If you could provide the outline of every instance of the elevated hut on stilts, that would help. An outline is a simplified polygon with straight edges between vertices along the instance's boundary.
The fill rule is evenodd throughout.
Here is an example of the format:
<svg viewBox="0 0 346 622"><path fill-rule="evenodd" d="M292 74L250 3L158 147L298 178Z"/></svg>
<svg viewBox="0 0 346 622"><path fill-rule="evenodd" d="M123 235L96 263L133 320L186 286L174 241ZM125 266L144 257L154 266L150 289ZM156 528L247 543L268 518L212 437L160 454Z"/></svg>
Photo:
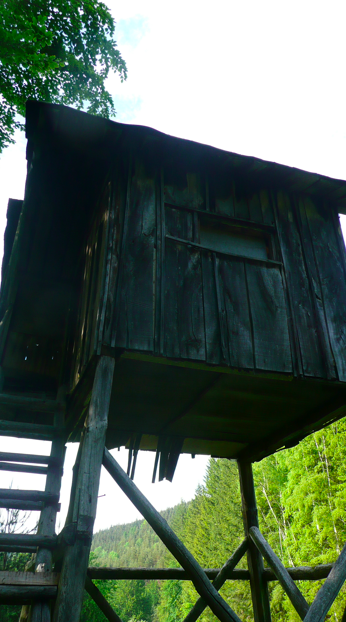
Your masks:
<svg viewBox="0 0 346 622"><path fill-rule="evenodd" d="M251 463L300 441L303 437L346 414L346 260L337 213L346 211L346 182L171 137L149 128L116 123L57 105L28 102L26 119L28 174L24 201L9 200L0 297L1 435L52 440L51 456L0 453L0 469L47 474L45 492L0 489L0 507L41 511L37 535L0 535L0 550L37 552L31 569L24 573L0 572L0 601L29 604L22 613L34 622L78 622L85 588L111 622L120 620L94 584L93 578L182 578L193 581L200 598L186 619L195 621L207 605L221 622L239 622L238 616L217 592L225 581L236 576L250 581L255 622L271 622L268 580L279 580L302 620L316 622L324 619L346 576L346 548L332 567L286 570L259 531ZM238 460L242 498L245 540L221 569L205 572L131 480L139 449L157 452L153 477L172 479L180 453L206 454ZM165 570L101 569L87 572L102 464L137 507L179 562L182 568ZM55 532L65 441L79 442L66 525L58 537ZM327 579L312 604L307 603L293 579ZM129 474L124 473L109 450L119 446L129 447ZM234 569L246 553L249 570Z"/></svg>

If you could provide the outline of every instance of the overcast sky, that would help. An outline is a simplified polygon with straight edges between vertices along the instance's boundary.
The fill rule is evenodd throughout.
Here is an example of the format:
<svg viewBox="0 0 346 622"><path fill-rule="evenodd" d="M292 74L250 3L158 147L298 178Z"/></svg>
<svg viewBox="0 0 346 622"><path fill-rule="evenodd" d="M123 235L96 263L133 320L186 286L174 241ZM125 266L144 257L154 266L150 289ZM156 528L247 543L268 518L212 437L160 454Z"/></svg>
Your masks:
<svg viewBox="0 0 346 622"><path fill-rule="evenodd" d="M108 0L108 5L117 23L117 39L119 48L128 66L128 83L121 84L116 76L109 79L108 87L114 97L119 121L150 126L170 134L194 140L239 153L255 156L341 179L346 179L346 100L345 74L346 42L345 31L346 2L243 0L216 0L209 2L189 0L170 2L151 0ZM140 455L135 481L159 509L175 504L182 498L191 498L198 483L203 481L206 459L185 457L179 463L174 483L150 484L154 455ZM0 158L0 230L4 229L8 197L23 198L26 166L24 135L16 135L17 143L6 150ZM120 493L115 495L116 486L104 473L100 488L100 497L96 529L134 519L139 515ZM49 453L48 443L44 449L19 439L12 443L7 439L0 444L0 450ZM68 449L62 498L61 524L66 510L75 447ZM44 477L13 478L15 487L43 489ZM124 466L126 462L126 451L118 454ZM10 480L2 476L2 488Z"/></svg>

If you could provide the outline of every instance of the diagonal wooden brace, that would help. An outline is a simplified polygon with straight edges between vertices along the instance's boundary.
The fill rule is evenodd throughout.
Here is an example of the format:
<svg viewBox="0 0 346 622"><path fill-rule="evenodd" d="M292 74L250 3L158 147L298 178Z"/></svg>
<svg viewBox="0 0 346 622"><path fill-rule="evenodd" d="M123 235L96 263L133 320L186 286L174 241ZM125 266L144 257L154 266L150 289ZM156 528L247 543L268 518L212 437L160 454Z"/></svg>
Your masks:
<svg viewBox="0 0 346 622"><path fill-rule="evenodd" d="M249 535L273 571L278 580L285 591L302 620L304 620L309 608L310 607L290 576L288 572L280 560L273 551L257 527L251 527L249 530Z"/></svg>
<svg viewBox="0 0 346 622"><path fill-rule="evenodd" d="M86 576L85 589L91 598L92 598L109 622L122 622L121 618L117 614L105 598L101 592L93 582L88 575Z"/></svg>
<svg viewBox="0 0 346 622"><path fill-rule="evenodd" d="M228 578L230 572L234 569L246 552L248 547L248 542L247 537L239 546L233 554L227 561L223 566L213 582L213 586L218 590L219 590ZM203 598L199 598L183 622L195 622L198 618L203 612L207 606Z"/></svg>
<svg viewBox="0 0 346 622"><path fill-rule="evenodd" d="M104 466L123 491L141 513L176 559L189 574L200 596L204 599L215 615L222 622L240 622L240 619L224 600L209 580L201 567L184 545L178 538L166 522L134 484L115 460L107 449L105 449L103 461Z"/></svg>
<svg viewBox="0 0 346 622"><path fill-rule="evenodd" d="M342 550L338 558L328 576L325 582L318 592L303 622L323 622L327 613L328 613L346 578L346 544ZM344 613L343 619L344 621L345 615Z"/></svg>

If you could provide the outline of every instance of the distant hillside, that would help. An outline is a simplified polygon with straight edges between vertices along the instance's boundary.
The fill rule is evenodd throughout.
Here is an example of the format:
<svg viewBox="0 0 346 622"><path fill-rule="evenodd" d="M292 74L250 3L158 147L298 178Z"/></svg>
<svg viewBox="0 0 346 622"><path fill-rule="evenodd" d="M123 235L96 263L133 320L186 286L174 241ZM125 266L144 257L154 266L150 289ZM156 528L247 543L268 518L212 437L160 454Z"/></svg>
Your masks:
<svg viewBox="0 0 346 622"><path fill-rule="evenodd" d="M123 567L163 567L167 565L169 555L165 546L145 520L138 520L131 523L114 526L96 533L93 538L92 548L94 563L100 566ZM191 502L182 502L176 506L160 512L161 515L173 529L178 531L184 520L188 508Z"/></svg>

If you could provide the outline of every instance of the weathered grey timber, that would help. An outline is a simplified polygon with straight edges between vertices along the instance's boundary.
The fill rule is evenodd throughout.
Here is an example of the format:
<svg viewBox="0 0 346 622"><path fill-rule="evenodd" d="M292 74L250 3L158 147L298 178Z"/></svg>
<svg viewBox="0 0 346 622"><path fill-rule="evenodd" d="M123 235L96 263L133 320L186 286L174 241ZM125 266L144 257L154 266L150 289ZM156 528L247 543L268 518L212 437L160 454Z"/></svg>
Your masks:
<svg viewBox="0 0 346 622"><path fill-rule="evenodd" d="M315 581L320 580L327 578L329 574L333 567L333 564L322 564L314 567L290 567L286 569L292 579L297 580ZM277 580L275 575L273 571L269 568L264 568L264 576L267 581Z"/></svg>
<svg viewBox="0 0 346 622"><path fill-rule="evenodd" d="M25 586L21 585L15 586L4 585L0 587L0 604L15 604L15 605L28 603L34 600L49 600L55 598L57 593L57 586Z"/></svg>
<svg viewBox="0 0 346 622"><path fill-rule="evenodd" d="M45 440L51 440L62 431L56 430L53 426L40 424L1 420L0 423L1 436L12 436L22 438Z"/></svg>
<svg viewBox="0 0 346 622"><path fill-rule="evenodd" d="M211 455L239 461L245 534L257 537L258 518L250 463L285 447L292 447L310 433L346 415L346 256L337 215L346 212L346 182L167 136L149 128L119 124L64 107L28 101L26 119L28 172L24 201L9 200L0 299L0 431L2 435L53 441L52 457L0 453L0 469L47 475L46 492L0 491L0 506L41 511L40 534L55 539L54 524L58 503L64 441L81 441L75 465L66 527L52 546L35 539L0 543L0 551L34 550L32 542L41 542L34 569L51 568L62 569L54 622L79 619L96 506L97 493L103 448L129 447L129 475L133 476L139 449L156 452L154 474L171 481L180 453ZM279 577L294 600L293 579L316 580L327 575L328 567L284 569L264 543L257 539L275 570L263 567L263 558L251 537L247 554L249 569L229 569L203 571L155 516L154 523L186 567L178 569L101 569L88 571L98 576L184 578L194 581L202 597L222 620L237 620L208 579L246 580L250 578L255 622L271 622L267 583ZM51 604L39 601L30 612L31 622L49 622ZM328 579L320 600L331 598L341 581Z"/></svg>
<svg viewBox="0 0 346 622"><path fill-rule="evenodd" d="M31 534L10 534L0 533L0 546L14 546L18 548L19 546L30 547L43 547L49 549L53 549L57 544L59 538L55 535Z"/></svg>
<svg viewBox="0 0 346 622"><path fill-rule="evenodd" d="M122 622L121 619L107 601L101 592L88 576L86 576L85 586L85 590L88 592L89 596L93 599L109 622Z"/></svg>
<svg viewBox="0 0 346 622"><path fill-rule="evenodd" d="M249 538L249 543L247 556L250 575L250 582L255 622L270 622L271 618L268 588L267 583L264 578L264 573L263 560L261 555L253 541ZM258 516L253 476L251 463L238 461L238 466L240 481L244 529L246 537L249 537L251 527L258 527Z"/></svg>
<svg viewBox="0 0 346 622"><path fill-rule="evenodd" d="M48 473L48 467L32 465L21 464L17 464L6 462L0 462L0 471L17 472L29 473L38 474L44 474L44 475Z"/></svg>
<svg viewBox="0 0 346 622"><path fill-rule="evenodd" d="M325 582L318 592L303 622L323 622L329 610L340 590L346 578L346 544L341 552Z"/></svg>
<svg viewBox="0 0 346 622"><path fill-rule="evenodd" d="M234 569L247 550L248 546L248 542L246 538L239 546L230 558L229 558L215 578L213 582L213 586L218 590L222 587L229 575ZM195 622L203 612L207 606L206 602L200 597L185 618L184 622Z"/></svg>
<svg viewBox="0 0 346 622"><path fill-rule="evenodd" d="M63 460L50 456L30 454L21 454L6 452L0 452L0 460L6 462L11 462L39 464L43 464L56 467L57 468L63 466Z"/></svg>
<svg viewBox="0 0 346 622"><path fill-rule="evenodd" d="M91 542L93 526L95 520L100 473L103 455L114 369L114 359L102 355L98 363L90 402L87 415L81 444L80 465L77 478L76 489L76 494L73 511L72 522L76 523L77 539L75 544L66 548L62 566L57 599L54 610L54 622L65 622L68 618L69 622L78 622L81 608Z"/></svg>
<svg viewBox="0 0 346 622"><path fill-rule="evenodd" d="M132 579L155 580L191 580L190 574L182 568L128 568L88 567L88 576L92 579L99 579L122 580ZM249 580L250 576L246 569L238 569L232 570L228 569L226 580ZM203 571L209 579L213 580L219 575L221 568L217 569L203 569ZM272 576L275 580L275 575Z"/></svg>
<svg viewBox="0 0 346 622"><path fill-rule="evenodd" d="M157 534L169 550L181 565L190 575L196 589L200 595L206 602L213 612L221 622L239 622L239 618L227 604L210 582L197 562L191 554L177 537L167 523L138 489L132 481L121 468L107 449L104 450L103 464L113 478L119 486L141 513Z"/></svg>
<svg viewBox="0 0 346 622"><path fill-rule="evenodd" d="M88 575L92 579L100 579L121 580L132 579L155 580L191 580L189 574L182 568L143 568L89 567L88 570ZM313 567L292 567L286 569L291 578L295 580L318 581L327 578L334 564L324 564ZM239 581L237 580L246 581L250 579L250 575L247 569L236 569L234 570L228 570L226 580ZM263 573L265 581L277 581L277 578L271 568L264 568ZM203 570L209 579L214 580L220 572L222 568L214 569L203 568Z"/></svg>
<svg viewBox="0 0 346 622"><path fill-rule="evenodd" d="M302 594L295 584L290 575L279 559L273 551L257 527L254 526L249 529L249 535L273 571L276 577L282 586L302 620L304 620L305 616L309 610L309 606Z"/></svg>

